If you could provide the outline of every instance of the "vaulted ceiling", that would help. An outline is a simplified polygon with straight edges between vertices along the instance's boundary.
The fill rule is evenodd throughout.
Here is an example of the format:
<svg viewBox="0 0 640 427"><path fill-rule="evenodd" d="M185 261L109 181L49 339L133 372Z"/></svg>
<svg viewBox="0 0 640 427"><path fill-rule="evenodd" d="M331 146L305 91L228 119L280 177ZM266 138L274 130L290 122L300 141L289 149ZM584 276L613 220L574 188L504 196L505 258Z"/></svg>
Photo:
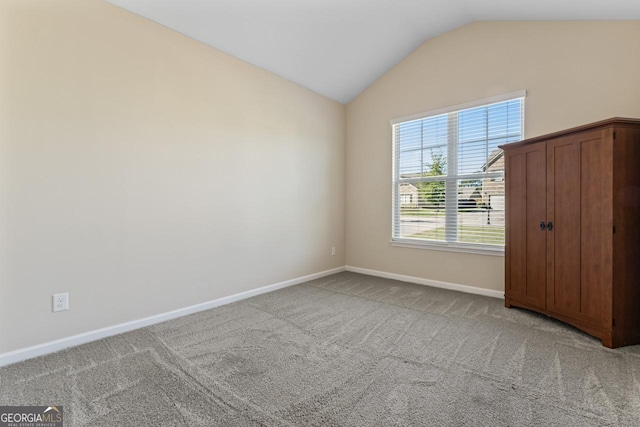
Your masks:
<svg viewBox="0 0 640 427"><path fill-rule="evenodd" d="M342 103L350 101L426 40L474 21L529 20L640 20L640 1L636 0L340 0L106 0L111 3L147 18Z"/></svg>

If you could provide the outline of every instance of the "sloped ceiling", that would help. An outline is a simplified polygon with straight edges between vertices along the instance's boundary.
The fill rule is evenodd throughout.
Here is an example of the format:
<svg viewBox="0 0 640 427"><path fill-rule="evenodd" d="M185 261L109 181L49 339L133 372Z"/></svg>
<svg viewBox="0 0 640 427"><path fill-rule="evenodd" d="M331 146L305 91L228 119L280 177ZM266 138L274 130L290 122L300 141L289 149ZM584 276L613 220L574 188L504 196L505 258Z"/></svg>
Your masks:
<svg viewBox="0 0 640 427"><path fill-rule="evenodd" d="M342 103L347 103L384 74L408 54L428 39L474 21L525 20L640 20L640 1L634 0L336 0L107 0L111 3L147 18Z"/></svg>

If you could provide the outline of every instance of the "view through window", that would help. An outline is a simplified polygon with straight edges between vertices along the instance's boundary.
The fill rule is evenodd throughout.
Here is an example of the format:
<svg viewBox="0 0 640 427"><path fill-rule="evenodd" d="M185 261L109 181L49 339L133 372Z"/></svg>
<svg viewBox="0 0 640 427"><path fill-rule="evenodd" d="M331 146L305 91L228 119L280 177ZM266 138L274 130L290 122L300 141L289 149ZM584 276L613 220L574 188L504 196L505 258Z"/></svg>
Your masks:
<svg viewBox="0 0 640 427"><path fill-rule="evenodd" d="M417 243L495 248L504 247L505 231L505 215L504 158L500 145L521 140L523 136L523 119L524 95L490 103L393 123L394 166L393 195L393 240Z"/></svg>

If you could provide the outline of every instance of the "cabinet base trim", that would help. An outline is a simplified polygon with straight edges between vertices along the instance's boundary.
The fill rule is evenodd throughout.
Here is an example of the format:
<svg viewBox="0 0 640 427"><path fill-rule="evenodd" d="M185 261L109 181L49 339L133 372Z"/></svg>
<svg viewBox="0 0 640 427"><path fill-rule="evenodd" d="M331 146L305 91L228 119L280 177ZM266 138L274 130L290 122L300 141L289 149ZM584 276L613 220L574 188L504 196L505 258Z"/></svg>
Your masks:
<svg viewBox="0 0 640 427"><path fill-rule="evenodd" d="M614 348L622 346L614 342L612 329L592 324L583 320L579 320L560 314L533 306L529 304L519 301L509 297L505 297L505 308L517 307L537 312L570 325L590 335L600 339L605 347Z"/></svg>

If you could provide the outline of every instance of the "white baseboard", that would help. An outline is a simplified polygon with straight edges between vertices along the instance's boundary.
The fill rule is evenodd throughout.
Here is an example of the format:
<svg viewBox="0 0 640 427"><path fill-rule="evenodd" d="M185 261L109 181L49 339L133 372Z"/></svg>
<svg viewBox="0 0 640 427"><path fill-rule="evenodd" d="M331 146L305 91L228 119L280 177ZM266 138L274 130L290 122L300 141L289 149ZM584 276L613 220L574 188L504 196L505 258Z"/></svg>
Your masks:
<svg viewBox="0 0 640 427"><path fill-rule="evenodd" d="M346 266L346 271L358 273L385 278L406 282L414 283L428 286L463 292L468 293L475 294L497 298L504 299L504 292L465 285L438 281L386 272L351 266Z"/></svg>
<svg viewBox="0 0 640 427"><path fill-rule="evenodd" d="M340 272L345 271L345 266L281 282L244 292L179 309L140 319L103 328L20 349L0 354L0 367L61 350L144 327L227 304L255 296L323 277Z"/></svg>
<svg viewBox="0 0 640 427"><path fill-rule="evenodd" d="M245 299L340 272L347 271L440 288L504 299L504 292L470 286L427 279L350 266L336 268L305 276L281 282L244 292L179 309L140 319L79 334L13 351L0 354L0 367L79 345L148 326Z"/></svg>

